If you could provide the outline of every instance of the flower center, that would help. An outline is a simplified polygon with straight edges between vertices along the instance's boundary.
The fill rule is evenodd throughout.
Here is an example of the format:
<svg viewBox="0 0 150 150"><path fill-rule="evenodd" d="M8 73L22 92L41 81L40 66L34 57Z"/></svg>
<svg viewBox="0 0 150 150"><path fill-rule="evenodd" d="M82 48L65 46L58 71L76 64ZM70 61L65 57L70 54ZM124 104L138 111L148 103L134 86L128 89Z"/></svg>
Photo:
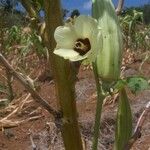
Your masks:
<svg viewBox="0 0 150 150"><path fill-rule="evenodd" d="M90 42L88 38L84 38L86 39L77 39L75 43L74 50L77 52L82 56L86 54L91 48L91 46Z"/></svg>

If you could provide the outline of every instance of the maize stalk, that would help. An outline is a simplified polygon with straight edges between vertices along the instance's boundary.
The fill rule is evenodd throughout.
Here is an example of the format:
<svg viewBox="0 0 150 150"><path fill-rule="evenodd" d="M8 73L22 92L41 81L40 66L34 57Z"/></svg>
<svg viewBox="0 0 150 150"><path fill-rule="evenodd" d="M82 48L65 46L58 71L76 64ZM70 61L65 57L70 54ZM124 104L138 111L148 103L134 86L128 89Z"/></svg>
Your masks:
<svg viewBox="0 0 150 150"><path fill-rule="evenodd" d="M113 81L118 79L120 75L121 62L122 58L122 37L120 28L117 16L116 15L114 7L111 1L112 0L92 0L92 13L93 17L97 19L99 24L99 26L102 30L102 38L103 40L102 49L99 50L98 53L96 61L97 66L98 70L99 77L104 81Z"/></svg>

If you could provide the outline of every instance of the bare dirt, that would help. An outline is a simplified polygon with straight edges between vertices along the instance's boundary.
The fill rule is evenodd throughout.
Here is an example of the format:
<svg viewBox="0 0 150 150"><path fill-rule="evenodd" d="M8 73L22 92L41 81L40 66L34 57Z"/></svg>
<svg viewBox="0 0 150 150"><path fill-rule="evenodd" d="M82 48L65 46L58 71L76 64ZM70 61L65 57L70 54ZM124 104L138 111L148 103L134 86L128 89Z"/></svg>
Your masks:
<svg viewBox="0 0 150 150"><path fill-rule="evenodd" d="M19 82L14 79L13 84L13 88L16 95L14 100L4 109L0 108L0 120L15 110L16 106L26 99L25 103L23 105L17 113L14 113L8 120L12 121L12 122L24 120L25 121L16 127L10 128L1 128L0 133L0 150L33 150L35 145L35 150L64 150L63 144L60 131L56 127L53 121L53 117L45 110L38 105L32 98ZM92 136L94 119L96 103L96 96L95 83L92 71L90 69L86 70L81 66L78 76L79 80L76 84L76 99L79 118L78 118L82 136L86 144L87 150L91 150L90 149L92 142ZM101 129L100 133L99 150L111 150L114 142L114 133L116 120L117 104L117 99L114 103L110 100L106 102L103 108L102 121ZM133 115L134 128L137 122L137 121L145 106L150 99L150 90L146 90L134 95L130 92L128 93L130 100ZM137 140L132 149L133 150L150 150L150 113L149 113L142 128L142 133L141 137ZM47 81L43 82L37 82L39 88L38 90L41 96L48 101L48 102L53 108L57 108L57 104L55 96L55 91L53 82ZM142 68L142 73L139 73L138 69L141 62L134 62L125 69L124 74L125 76L137 74L141 74L148 78L150 77L150 65L147 61ZM37 78L35 77L42 71L43 63L39 62L32 65L32 73L29 75L33 78ZM1 75L5 73L1 66L0 71ZM0 98L5 98L6 95L0 94ZM4 81L4 77L0 76L0 80ZM26 120L31 117L31 120ZM33 118L37 116L40 118Z"/></svg>

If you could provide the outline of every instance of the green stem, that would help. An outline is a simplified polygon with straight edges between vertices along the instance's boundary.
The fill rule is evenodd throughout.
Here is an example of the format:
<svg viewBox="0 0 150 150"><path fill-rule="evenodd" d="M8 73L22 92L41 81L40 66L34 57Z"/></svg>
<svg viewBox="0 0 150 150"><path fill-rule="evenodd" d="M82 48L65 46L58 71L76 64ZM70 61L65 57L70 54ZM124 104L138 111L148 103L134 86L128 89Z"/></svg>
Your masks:
<svg viewBox="0 0 150 150"><path fill-rule="evenodd" d="M46 0L44 1L45 19L46 24L45 33L45 44L47 47L49 51L49 61L53 72L55 84L56 92L58 103L59 109L61 110L63 117L62 115L61 130L62 136L65 148L65 150L83 150L82 142L81 137L78 121L77 115L77 111L75 97L75 91L74 74L73 70L69 61L55 55L54 55L53 51L56 47L56 43L54 39L54 32L56 28L57 27L63 24L62 17L62 13L61 15L62 10L60 6L60 0Z"/></svg>
<svg viewBox="0 0 150 150"><path fill-rule="evenodd" d="M93 70L95 78L96 83L97 95L97 100L96 113L95 117L94 132L93 141L92 150L97 150L98 142L99 135L100 123L101 117L102 107L103 101L105 97L104 93L103 95L102 85L99 81L99 79L97 71L97 67L95 63L91 64L93 65Z"/></svg>

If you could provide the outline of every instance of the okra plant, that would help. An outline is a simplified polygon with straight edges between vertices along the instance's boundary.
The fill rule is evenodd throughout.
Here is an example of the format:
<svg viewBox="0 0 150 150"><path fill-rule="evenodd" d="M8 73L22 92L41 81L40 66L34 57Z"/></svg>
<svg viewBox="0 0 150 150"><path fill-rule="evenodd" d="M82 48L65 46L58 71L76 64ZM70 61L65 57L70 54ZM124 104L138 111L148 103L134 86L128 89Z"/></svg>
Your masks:
<svg viewBox="0 0 150 150"><path fill-rule="evenodd" d="M125 87L127 84L127 82L120 78L120 74L121 68L123 45L122 34L117 16L113 5L111 0L92 0L92 17L88 16L81 15L75 19L74 23L68 23L63 26L57 27L55 31L54 36L57 45L53 53L65 59L69 59L71 61L80 61L86 59L93 65L93 70L95 77L96 84L97 90L97 105L95 118L94 133L92 149L97 150L98 141L100 124L102 108L103 101L110 92L111 87L112 88L119 93L119 98L117 118L116 125L114 150L121 150L125 148L129 141L131 137L132 133L132 116L129 101L126 92Z"/></svg>
<svg viewBox="0 0 150 150"><path fill-rule="evenodd" d="M106 89L106 92L112 86L107 84L111 84L113 82L117 82L117 81L120 77L121 66L122 56L122 52L123 48L122 47L122 34L117 16L115 10L115 9L111 1L112 0L92 0L93 4L92 13L93 17L97 19L98 20L98 24L102 29L102 40L103 42L102 49L98 50L98 54L96 60L96 64L98 76L101 78L102 84L102 88ZM130 107L124 86L120 87L119 96L120 97L119 102L117 120L116 134L115 143L115 150L122 150L128 142L128 141L131 137L132 125L132 119L131 114ZM93 137L95 138L93 142L93 149L97 149L97 141L98 143L97 137ZM98 121L100 121L100 114L97 122L95 120L95 135L97 134L99 127L96 128L97 124ZM101 96L99 101L103 101L102 100ZM104 87L109 87L107 89ZM102 91L97 91L100 92ZM128 110L130 111L125 111Z"/></svg>

